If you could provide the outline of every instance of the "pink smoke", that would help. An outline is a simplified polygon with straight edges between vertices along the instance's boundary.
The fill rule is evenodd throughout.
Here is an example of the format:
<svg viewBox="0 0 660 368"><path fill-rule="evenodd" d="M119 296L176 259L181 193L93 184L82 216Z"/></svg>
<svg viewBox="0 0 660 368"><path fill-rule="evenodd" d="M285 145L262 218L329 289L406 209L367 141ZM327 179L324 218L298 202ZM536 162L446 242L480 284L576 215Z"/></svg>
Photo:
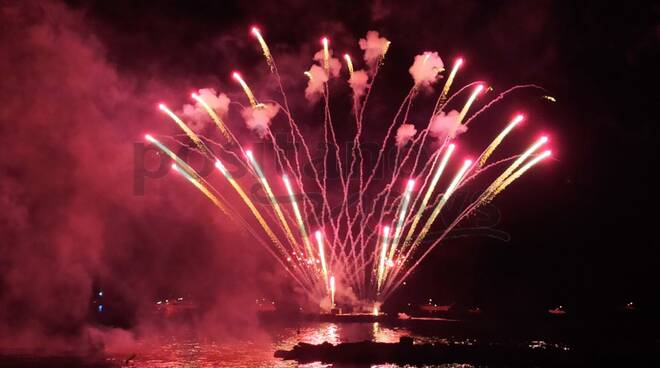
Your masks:
<svg viewBox="0 0 660 368"><path fill-rule="evenodd" d="M356 70L351 76L348 81L350 86L353 91L354 96L357 98L362 97L365 93L366 90L369 85L368 80L368 76L366 72L362 70Z"/></svg>
<svg viewBox="0 0 660 368"><path fill-rule="evenodd" d="M407 144L417 132L416 127L412 124L407 124L403 123L397 130L395 139L397 147L401 148Z"/></svg>
<svg viewBox="0 0 660 368"><path fill-rule="evenodd" d="M266 104L261 104L256 107L246 107L240 113L245 121L247 127L257 133L258 136L262 138L266 135L270 126L272 118L279 112L279 106L268 103Z"/></svg>
<svg viewBox="0 0 660 368"><path fill-rule="evenodd" d="M331 78L338 77L341 69L341 62L336 58L332 57L333 54L332 49L329 49L329 74L324 70L323 65L324 58L322 50L317 51L312 59L318 64L313 64L308 72L311 76L308 81L308 84L305 90L305 96L309 101L313 102L317 101L320 96L323 92L323 85Z"/></svg>
<svg viewBox="0 0 660 368"><path fill-rule="evenodd" d="M416 86L421 86L428 87L435 83L438 77L438 75L443 69L444 65L437 52L429 52L427 51L420 55L415 56L413 65L409 68L409 72L413 78Z"/></svg>
<svg viewBox="0 0 660 368"><path fill-rule="evenodd" d="M142 140L146 132L154 135L176 152L188 153L170 137L181 132L154 106L161 101L187 100L190 86L201 80L215 80L213 75L196 75L195 81L164 77L161 65L145 65L141 73L117 68L101 40L88 23L85 13L73 11L61 2L29 1L0 3L0 43L5 57L0 58L0 74L8 77L0 85L3 98L0 167L0 320L0 348L44 352L97 350L104 344L131 343L132 333L94 328L91 300L95 287L102 286L107 297L122 300L132 325L144 330L153 320L154 301L165 292L185 292L205 303L198 332L227 336L235 321L240 327L230 333L251 334L256 320L254 301L262 284L269 289L285 278L264 251L245 237L182 177L169 169L170 162ZM273 270L267 279L260 277L260 269ZM193 152L190 162L199 170L197 157ZM222 109L223 99L218 95L216 109ZM159 174L145 178L145 171ZM120 307L110 302L107 310Z"/></svg>
<svg viewBox="0 0 660 368"><path fill-rule="evenodd" d="M379 37L379 31L368 31L365 38L361 38L359 41L359 45L362 50L364 50L364 59L371 74L375 70L377 65L387 50L390 42L385 37Z"/></svg>
<svg viewBox="0 0 660 368"><path fill-rule="evenodd" d="M182 108L182 116L191 129L196 132L199 132L203 130L211 120L211 119L201 103L195 101L195 104L185 104ZM223 93L217 93L215 89L211 88L202 88L204 89L199 89L197 93L203 101L221 117L227 113L230 101L230 99Z"/></svg>
<svg viewBox="0 0 660 368"><path fill-rule="evenodd" d="M452 139L467 131L467 127L458 121L459 112L455 110L451 110L447 115L443 110L437 115L433 117L430 127L430 134L441 139L446 137Z"/></svg>

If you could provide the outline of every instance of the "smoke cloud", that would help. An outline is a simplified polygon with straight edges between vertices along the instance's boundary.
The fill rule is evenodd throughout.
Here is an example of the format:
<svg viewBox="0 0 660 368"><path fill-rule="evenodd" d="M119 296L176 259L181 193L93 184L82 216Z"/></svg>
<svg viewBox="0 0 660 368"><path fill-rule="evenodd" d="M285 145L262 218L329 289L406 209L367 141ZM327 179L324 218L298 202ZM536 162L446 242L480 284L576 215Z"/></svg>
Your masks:
<svg viewBox="0 0 660 368"><path fill-rule="evenodd" d="M420 55L415 56L413 65L410 67L409 72L413 78L416 86L430 87L438 78L438 74L444 69L444 65L437 52L429 52L427 51Z"/></svg>
<svg viewBox="0 0 660 368"><path fill-rule="evenodd" d="M379 37L379 31L368 31L366 37L359 40L359 45L362 50L364 50L364 60L367 65L370 72L373 73L375 70L377 65L385 54L389 46L390 41L383 37Z"/></svg>
<svg viewBox="0 0 660 368"><path fill-rule="evenodd" d="M323 65L324 58L322 49L316 52L313 59L317 64L312 65L308 73L309 80L305 92L305 97L312 102L316 102L323 92L323 85L332 77L338 77L341 69L341 62L336 58L332 57L333 53L332 49L329 49L329 74L324 70Z"/></svg>
<svg viewBox="0 0 660 368"><path fill-rule="evenodd" d="M182 110L182 115L187 119L184 119L191 129L196 132L200 132L203 131L211 120L201 103L197 102L194 105L190 104L183 105ZM197 93L203 101L217 113L221 117L225 115L229 108L230 99L223 93L218 94L214 88L204 88L203 89L199 89Z"/></svg>
<svg viewBox="0 0 660 368"><path fill-rule="evenodd" d="M159 134L162 141L175 151L186 155L188 150L167 137L179 133L173 123L155 108L158 102L188 99L186 91L200 80L216 80L210 75L195 75L196 80L170 79L154 64L135 71L120 69L109 60L108 52L86 20L85 13L72 10L64 4L46 1L1 2L0 7L0 42L2 46L0 95L3 101L0 130L0 207L0 348L37 350L43 353L97 350L107 344L119 346L140 334L158 335L167 322L156 315L154 301L169 296L184 296L197 304L199 313L195 333L213 336L256 334L255 301L266 290L277 290L286 279L262 248L242 235L184 179L168 169L170 163L142 140L145 133ZM261 130L278 110L266 104L266 109L250 113L250 124ZM220 113L226 110L228 99L209 88L199 92ZM98 327L97 320L119 315L131 332ZM100 313L91 298L102 287L104 310ZM145 179L143 194L133 190L137 179ZM270 277L262 279L258 270L272 270ZM198 107L190 106L187 112L197 115Z"/></svg>
<svg viewBox="0 0 660 368"><path fill-rule="evenodd" d="M362 97L365 93L366 90L369 85L368 80L368 76L366 72L362 70L356 70L351 76L348 81L353 93L356 98Z"/></svg>
<svg viewBox="0 0 660 368"><path fill-rule="evenodd" d="M397 130L396 135L396 145L400 148L406 145L410 140L418 132L413 124L407 124L403 123Z"/></svg>
<svg viewBox="0 0 660 368"><path fill-rule="evenodd" d="M256 107L247 107L242 110L241 114L248 128L257 133L258 137L264 138L270 126L272 118L278 113L279 107L274 104L267 103L265 104L261 104Z"/></svg>
<svg viewBox="0 0 660 368"><path fill-rule="evenodd" d="M443 110L437 115L433 117L429 130L431 135L440 139L447 138L452 139L467 131L467 127L458 121L459 112L455 110L451 110L447 115Z"/></svg>

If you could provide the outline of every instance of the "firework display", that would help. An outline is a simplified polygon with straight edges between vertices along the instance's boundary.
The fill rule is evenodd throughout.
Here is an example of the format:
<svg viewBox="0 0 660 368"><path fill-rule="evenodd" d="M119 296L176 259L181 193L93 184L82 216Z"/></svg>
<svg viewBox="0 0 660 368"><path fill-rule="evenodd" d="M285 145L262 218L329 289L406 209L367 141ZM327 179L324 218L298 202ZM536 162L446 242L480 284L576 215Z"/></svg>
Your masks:
<svg viewBox="0 0 660 368"><path fill-rule="evenodd" d="M352 93L352 112L354 136L345 146L340 143L329 102L331 78L341 78L339 60L335 59L327 36L321 39L321 48L314 58L316 63L305 73L308 84L304 94L313 101L324 100L321 141L312 145L290 109L276 61L259 29L253 26L251 33L256 38L281 95L260 103L240 73L235 72L231 75L240 86L249 104L240 111L247 123L272 150L273 168L252 150L245 148L231 129L233 122L222 116L202 94L193 93L192 98L212 120L225 140L219 143L193 131L183 119L163 104L158 107L175 122L192 144L188 146L213 163L224 180L212 176L204 178L151 134L146 136L147 141L163 152L173 161L172 167L199 190L228 217L266 247L309 297L329 309L342 303L366 302L369 311L377 315L380 306L443 239L464 219L481 206L488 203L535 165L550 156L550 150L537 153L549 140L544 135L523 152L489 164L488 160L524 118L517 113L476 159L466 158L466 152L460 152L458 136L467 130L467 125L491 104L471 113L471 108L490 90L484 82L470 83L451 94L451 87L459 78L465 63L462 58L455 59L425 127L419 132L409 120L413 102L421 91L443 80L444 65L437 53L426 52L418 56L410 70L414 83L392 120L382 131L384 138L372 161L368 161L362 146L367 125L375 126L364 121L365 111L378 71L383 65L390 43L376 33L359 43L364 52L364 71L346 52L343 56ZM457 191L483 173L496 177L479 191L476 199L456 210L446 208ZM280 139L271 130L271 121L278 113L286 119L274 121L273 125L285 130L292 149L282 149ZM227 167L222 155L230 154L249 175L236 178ZM222 195L229 186L241 201L232 201ZM394 165L386 166L384 157L394 151ZM246 187L256 185L260 188L259 197ZM314 149L319 147L322 159L313 158ZM448 110L458 102L464 101L457 110ZM349 152L346 158L341 157L341 152Z"/></svg>

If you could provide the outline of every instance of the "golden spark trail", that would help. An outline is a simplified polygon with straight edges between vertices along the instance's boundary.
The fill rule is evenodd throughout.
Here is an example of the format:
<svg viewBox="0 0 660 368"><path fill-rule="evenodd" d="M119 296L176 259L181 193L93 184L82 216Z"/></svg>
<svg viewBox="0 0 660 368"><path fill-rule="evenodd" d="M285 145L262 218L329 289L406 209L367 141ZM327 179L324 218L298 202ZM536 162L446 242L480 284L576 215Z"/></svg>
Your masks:
<svg viewBox="0 0 660 368"><path fill-rule="evenodd" d="M421 216L426 209L426 208L434 190L440 178L443 173L452 153L453 153L455 146L454 144L450 144L444 154L440 164L437 169L431 182L414 217L403 244L402 251L403 252L409 243L416 228L421 218Z"/></svg>
<svg viewBox="0 0 660 368"><path fill-rule="evenodd" d="M216 196L212 193L200 182L192 176L189 175L186 171L181 168L176 164L172 164L172 168L176 171L181 174L187 179L198 189L217 207L226 215L232 219L232 214L220 201Z"/></svg>
<svg viewBox="0 0 660 368"><path fill-rule="evenodd" d="M380 292L384 275L385 265L387 255L387 251L389 242L389 235L390 229L388 225L383 228L383 236L381 244L380 253L380 260L378 266L377 287L377 291Z"/></svg>
<svg viewBox="0 0 660 368"><path fill-rule="evenodd" d="M331 308L334 308L335 306L335 290L336 292L335 285L335 278L336 277L332 276L330 278L330 290L331 304Z"/></svg>
<svg viewBox="0 0 660 368"><path fill-rule="evenodd" d="M248 207L257 221L262 227L271 240L285 255L287 254L286 250L274 233L266 221L248 196L221 162L218 159L215 163L215 167L221 172Z"/></svg>
<svg viewBox="0 0 660 368"><path fill-rule="evenodd" d="M191 96L194 99L199 103L200 103L207 113L211 118L217 126L221 132L226 138L228 140L232 140L232 137L230 135L226 126L222 120L210 106L196 93L192 93Z"/></svg>
<svg viewBox="0 0 660 368"><path fill-rule="evenodd" d="M256 108L260 106L251 90L247 84L238 72L233 72L232 76L241 86L249 101L252 108Z"/></svg>
<svg viewBox="0 0 660 368"><path fill-rule="evenodd" d="M327 291L328 285L328 274L325 256L324 245L322 235L320 230L315 231L315 235L318 247L318 251L323 273L324 279L324 283Z"/></svg>
<svg viewBox="0 0 660 368"><path fill-rule="evenodd" d="M461 168L457 173L438 203L431 214L425 225L419 233L410 250L410 252L424 239L440 212L464 176L465 174L472 164L472 160L466 160Z"/></svg>
<svg viewBox="0 0 660 368"><path fill-rule="evenodd" d="M349 73L349 76L353 77L352 76L354 72L354 69L353 64L351 58L349 54L344 54L344 58L346 62Z"/></svg>
<svg viewBox="0 0 660 368"><path fill-rule="evenodd" d="M454 79L456 75L458 70L463 63L463 59L459 57L455 62L453 67L446 81L440 96L439 99L439 104L443 103L446 99Z"/></svg>
<svg viewBox="0 0 660 368"><path fill-rule="evenodd" d="M542 160L550 156L552 151L547 150L542 153L533 159L528 162L519 169L508 178L500 185L499 185L488 199L491 200L502 191L510 184L521 176L528 170Z"/></svg>
<svg viewBox="0 0 660 368"><path fill-rule="evenodd" d="M498 192L502 191L497 189L513 174L516 169L544 144L549 140L546 136L542 136L525 151L488 187L484 193L484 197L481 203L487 203L491 201Z"/></svg>
<svg viewBox="0 0 660 368"><path fill-rule="evenodd" d="M258 176L263 187L267 194L276 214L282 225L287 238L293 247L297 248L298 244L286 220L277 200L276 199L270 186L260 166L255 159L253 155L252 151L248 150L246 154L251 165L254 169Z"/></svg>
<svg viewBox="0 0 660 368"><path fill-rule="evenodd" d="M158 106L160 110L165 112L170 118L176 122L176 123L186 134L203 153L208 154L210 153L206 147L205 147L200 139L183 121L164 104L160 103Z"/></svg>
<svg viewBox="0 0 660 368"><path fill-rule="evenodd" d="M462 109L459 114L458 121L460 123L462 122L470 107L473 103L479 94L483 90L484 86L480 83L475 89Z"/></svg>
<svg viewBox="0 0 660 368"><path fill-rule="evenodd" d="M546 136L543 136L534 143L503 172L491 185L487 190L490 194L494 190L498 188L521 164L544 144L549 140ZM491 198L488 195L487 198Z"/></svg>
<svg viewBox="0 0 660 368"><path fill-rule="evenodd" d="M387 42L382 54L381 59L384 59L385 56L388 51L390 46L391 46L391 41L389 41Z"/></svg>
<svg viewBox="0 0 660 368"><path fill-rule="evenodd" d="M196 179L196 181L200 179L198 175L195 170L182 160L173 152L164 145L150 135L146 133L145 138L146 140L155 145L162 151L166 154L174 161L175 161L179 169L182 169L187 174L191 177Z"/></svg>
<svg viewBox="0 0 660 368"><path fill-rule="evenodd" d="M295 217L298 223L303 241L305 245L307 253L307 260L313 260L313 253L309 239L303 219L300 211L290 182L287 176L283 175L283 180L291 201L294 212Z"/></svg>
<svg viewBox="0 0 660 368"><path fill-rule="evenodd" d="M329 78L329 57L330 59L329 53L328 40L327 36L322 38L323 50L323 67Z"/></svg>
<svg viewBox="0 0 660 368"><path fill-rule="evenodd" d="M494 151L514 127L524 119L523 115L518 114L507 126L491 143L482 154L477 165L481 168Z"/></svg>
<svg viewBox="0 0 660 368"><path fill-rule="evenodd" d="M271 54L269 48L266 43L259 30L257 27L252 27L251 31L252 33L257 39L262 49L263 54L266 59L267 63L271 69L271 72L274 72L275 68L275 65Z"/></svg>
<svg viewBox="0 0 660 368"><path fill-rule="evenodd" d="M390 261L393 259L402 231L407 212L411 197L412 191L414 189L415 181L416 180L410 179L407 184L406 190L404 196L399 212L397 216L397 223L388 256L387 255L387 260Z"/></svg>

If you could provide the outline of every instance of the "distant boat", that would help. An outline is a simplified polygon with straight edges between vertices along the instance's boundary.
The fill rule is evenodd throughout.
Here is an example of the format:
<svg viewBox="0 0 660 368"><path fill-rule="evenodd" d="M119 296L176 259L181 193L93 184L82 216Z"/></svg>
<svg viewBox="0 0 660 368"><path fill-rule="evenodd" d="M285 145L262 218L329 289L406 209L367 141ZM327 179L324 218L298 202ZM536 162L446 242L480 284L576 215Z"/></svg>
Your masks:
<svg viewBox="0 0 660 368"><path fill-rule="evenodd" d="M556 308L547 310L549 311L547 312L552 315L564 315L567 313L561 305Z"/></svg>
<svg viewBox="0 0 660 368"><path fill-rule="evenodd" d="M468 309L468 313L475 315L479 315L483 312L482 311L479 307L473 307L475 308Z"/></svg>
<svg viewBox="0 0 660 368"><path fill-rule="evenodd" d="M187 299L185 301L183 297L179 297L175 299L170 299L158 300L155 304L155 312L165 317L174 317L186 315L195 311L198 309L197 303Z"/></svg>
<svg viewBox="0 0 660 368"><path fill-rule="evenodd" d="M419 309L425 311L430 312L446 312L450 311L453 307L455 303L453 303L449 305L444 305L428 304L420 305Z"/></svg>

